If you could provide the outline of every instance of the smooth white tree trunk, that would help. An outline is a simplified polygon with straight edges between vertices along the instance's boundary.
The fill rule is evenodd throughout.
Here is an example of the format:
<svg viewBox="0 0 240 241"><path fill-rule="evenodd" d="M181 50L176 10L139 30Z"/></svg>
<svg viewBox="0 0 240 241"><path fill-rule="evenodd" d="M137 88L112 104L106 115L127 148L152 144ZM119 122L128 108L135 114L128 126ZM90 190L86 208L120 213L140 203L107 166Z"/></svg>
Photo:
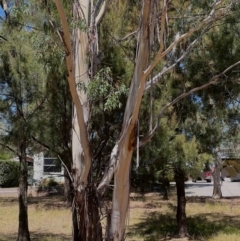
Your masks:
<svg viewBox="0 0 240 241"><path fill-rule="evenodd" d="M89 120L89 106L88 99L86 91L89 81L88 70L88 64L87 57L89 52L89 48L88 31L82 31L78 28L73 30L74 58L74 62L73 62L75 69L75 81L78 97L82 106L84 122L86 127ZM87 183L87 179L91 164L90 160L86 160L83 150L82 146L82 142L88 140L81 140L80 130L79 125L77 114L76 106L74 104L73 115L72 148L73 165L74 173L74 182L75 188L82 192ZM75 17L73 21L88 21L89 5L89 0L79 1L73 5L73 13ZM88 25L88 22L85 23Z"/></svg>
<svg viewBox="0 0 240 241"><path fill-rule="evenodd" d="M143 3L142 18L142 22L140 26L139 37L139 46L136 57L136 61L134 74L129 91L129 95L126 106L122 131L118 144L119 153L118 164L114 177L114 188L112 204L111 225L109 231L109 240L119 241L123 240L125 232L127 210L128 210L130 179L129 178L132 155L136 144L137 130L137 123L140 106L145 87L146 77L143 70L147 69L149 53L149 23L151 0L145 0Z"/></svg>

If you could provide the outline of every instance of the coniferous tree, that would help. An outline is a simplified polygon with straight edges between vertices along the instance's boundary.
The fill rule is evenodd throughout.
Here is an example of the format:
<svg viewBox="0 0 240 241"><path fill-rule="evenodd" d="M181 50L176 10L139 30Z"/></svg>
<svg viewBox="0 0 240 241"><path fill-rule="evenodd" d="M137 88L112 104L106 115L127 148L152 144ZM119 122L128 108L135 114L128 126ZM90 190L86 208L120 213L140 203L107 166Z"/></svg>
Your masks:
<svg viewBox="0 0 240 241"><path fill-rule="evenodd" d="M36 61L35 51L31 44L32 38L34 34L25 30L25 29L13 26L9 32L10 26L4 26L1 33L5 35L7 30L11 37L1 43L1 63L0 67L1 99L1 117L4 124L1 134L1 145L5 148L13 152L19 159L19 216L18 241L29 241L30 237L28 223L27 193L28 185L28 177L27 154L30 154L33 144L31 136L36 132L36 118L41 108L44 98L43 90L45 85L44 78L43 66Z"/></svg>

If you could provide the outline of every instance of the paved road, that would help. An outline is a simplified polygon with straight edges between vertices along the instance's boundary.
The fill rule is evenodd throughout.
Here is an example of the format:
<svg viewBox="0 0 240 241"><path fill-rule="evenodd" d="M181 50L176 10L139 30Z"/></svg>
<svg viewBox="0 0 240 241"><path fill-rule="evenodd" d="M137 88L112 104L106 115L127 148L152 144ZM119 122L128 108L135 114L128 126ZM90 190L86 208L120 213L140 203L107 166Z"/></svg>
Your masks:
<svg viewBox="0 0 240 241"><path fill-rule="evenodd" d="M213 183L208 183L204 181L199 181L195 183L191 182L186 182L185 188L186 196L199 196L210 197L212 196L213 188ZM222 182L222 191L223 197L233 197L240 196L240 182L231 182L227 180Z"/></svg>
<svg viewBox="0 0 240 241"><path fill-rule="evenodd" d="M4 193L2 194L7 193L17 193L18 192L18 188L0 188L0 193Z"/></svg>
<svg viewBox="0 0 240 241"><path fill-rule="evenodd" d="M0 197L3 196L10 197L14 197L18 195L18 188L0 188Z"/></svg>
<svg viewBox="0 0 240 241"><path fill-rule="evenodd" d="M208 183L205 181L198 181L195 183L190 181L185 183L185 188L186 196L195 196L210 197L212 196L213 188L213 183ZM231 182L228 180L222 182L222 191L223 197L233 197L240 196L240 182ZM18 188L0 188L0 196L17 196L18 194ZM175 183L171 183L171 186L175 186ZM29 191L31 191L31 188L29 188Z"/></svg>

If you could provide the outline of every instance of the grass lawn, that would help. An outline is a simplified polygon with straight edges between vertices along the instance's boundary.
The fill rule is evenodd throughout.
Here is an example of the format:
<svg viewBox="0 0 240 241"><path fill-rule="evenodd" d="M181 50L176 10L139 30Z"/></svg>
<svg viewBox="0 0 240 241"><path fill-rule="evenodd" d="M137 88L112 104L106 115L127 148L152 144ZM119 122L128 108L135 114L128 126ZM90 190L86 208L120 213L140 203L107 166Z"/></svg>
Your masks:
<svg viewBox="0 0 240 241"><path fill-rule="evenodd" d="M188 230L191 238L183 240L221 241L240 241L240 199L224 199L216 201L209 198L198 198L188 197L187 203ZM177 232L177 227L175 219L176 213L176 197L171 197L170 201L165 201L161 200L161 197L155 194L150 194L145 196L142 200L136 201L130 201L131 209L129 221L127 241L132 241L136 240L140 241L175 240L181 240L174 238Z"/></svg>
<svg viewBox="0 0 240 241"><path fill-rule="evenodd" d="M29 204L28 208L29 216L29 224L30 234L33 241L66 241L71 240L71 209L65 205L62 197L58 196L47 196L45 197L33 197L29 198ZM0 241L15 241L17 236L18 226L18 202L17 198L12 198L0 197Z"/></svg>
<svg viewBox="0 0 240 241"><path fill-rule="evenodd" d="M187 202L188 227L190 236L189 240L216 241L240 241L240 199L235 198L231 199L224 199L217 201L207 198L194 198L190 197ZM175 220L176 204L176 197L173 196L169 201L164 201L160 195L151 193L141 197L131 198L126 241L150 241L167 240L171 241L176 240L175 236L177 229ZM33 241L71 241L71 213L70 208L65 206L63 199L59 196L45 196L41 197L29 197L29 225L31 236ZM18 224L18 207L17 198L0 197L0 241L15 241L16 239Z"/></svg>

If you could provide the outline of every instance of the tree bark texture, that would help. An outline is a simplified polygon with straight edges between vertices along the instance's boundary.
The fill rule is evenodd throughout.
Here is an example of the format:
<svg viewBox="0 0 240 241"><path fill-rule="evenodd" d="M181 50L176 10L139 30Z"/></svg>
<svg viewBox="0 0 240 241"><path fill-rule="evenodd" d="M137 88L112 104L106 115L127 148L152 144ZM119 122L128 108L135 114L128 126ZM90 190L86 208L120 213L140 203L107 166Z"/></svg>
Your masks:
<svg viewBox="0 0 240 241"><path fill-rule="evenodd" d="M89 17L89 12L94 13L94 1L84 0L74 1L73 8L73 14L75 22L84 21L89 31L77 29L73 30L73 50L71 45L71 41L67 19L60 0L54 0L56 4L62 24L63 33L58 32L63 42L66 53L66 59L68 71L68 81L74 105L73 122L72 152L73 156L73 168L75 203L80 230L80 233L84 240L93 240L98 234L99 216L95 215L97 211L98 204L94 201L97 195L91 182L89 182L89 175L92 163L92 154L90 149L88 132L89 112L90 114L88 99L85 91L88 85L89 79L89 74L93 77L95 71L95 65L91 63L92 68L89 73L89 64L88 57L93 57L95 49L93 45L96 40L94 33L94 25L97 25L103 15L99 10L100 17L94 19ZM138 35L134 72L128 95L128 99L126 104L121 134L112 152L109 169L107 169L103 179L98 188L99 193L104 194L103 190L107 187L114 174L114 187L111 214L108 219L107 235L106 240L124 241L126 216L127 216L129 192L129 175L133 151L136 144L136 124L138 120L139 109L145 89L146 79L159 62L173 50L177 44L205 26L218 16L215 12L221 1L215 3L210 14L198 24L187 32L183 34L173 42L164 50L166 41L165 38L165 25L167 22L167 1L162 1L161 18L161 28L159 34L159 50L150 65L148 64L150 54L149 48L153 39L151 34L154 30L156 11L152 11L155 5L153 0L144 0L142 3L142 11ZM178 213L177 217L179 226L180 233L187 235L185 207L186 204L184 186L184 177L181 171L176 170L176 177L179 200L178 203ZM159 121L165 110L181 99L191 93L187 92L177 98L164 108L159 115L157 123L149 135L149 138L145 141L149 141L159 124ZM98 1L97 5L103 3L103 13L108 1ZM215 81L214 77L211 83Z"/></svg>
<svg viewBox="0 0 240 241"><path fill-rule="evenodd" d="M87 184L87 180L89 171L91 166L91 153L84 153L84 144L89 148L88 137L87 133L84 140L81 134L86 131L87 132L87 126L89 119L89 106L88 99L85 88L87 88L89 81L89 67L87 59L89 52L89 46L88 31L82 31L77 28L73 30L74 53L73 51L74 64L74 68L75 72L74 75L75 83L77 91L77 96L80 102L82 110L82 117L85 125L84 129L80 127L79 121L77 113L79 111L75 104L74 107L73 120L72 143L72 154L73 158L74 178L74 182L76 190L82 191ZM84 21L88 27L89 9L89 1L83 0L85 1L78 1L73 4L73 9L74 21Z"/></svg>
<svg viewBox="0 0 240 241"><path fill-rule="evenodd" d="M91 153L86 153L86 150L84 150L83 145L88 145L89 149L88 136L86 135L87 139L83 139L81 134L84 130L80 127L78 119L76 106L74 106L73 121L72 146L73 163L74 173L74 186L77 198L75 199L78 213L79 240L96 241L102 241L102 229L100 221L97 196L96 190L95 190L91 180L91 172L89 172L91 168ZM88 125L90 108L86 91L89 81L89 65L86 57L89 55L89 42L88 31L83 31L77 28L73 31L74 43L74 59L75 79L75 83L77 87L77 91L78 97L81 103L84 122L86 131ZM90 1L83 0L85 1L76 1L79 3L74 3L73 8L75 19L77 21L81 20L86 22L86 27L88 25Z"/></svg>
<svg viewBox="0 0 240 241"><path fill-rule="evenodd" d="M75 209L77 212L79 232L78 235L78 239L74 240L75 241L102 241L102 228L100 220L99 211L99 205L97 197L96 189L89 187L87 187L85 191L85 197L83 198L83 202Z"/></svg>
<svg viewBox="0 0 240 241"><path fill-rule="evenodd" d="M162 179L163 189L163 200L169 200L169 195L170 183L168 178L164 178Z"/></svg>
<svg viewBox="0 0 240 241"><path fill-rule="evenodd" d="M136 129L139 111L142 98L145 86L146 76L143 71L147 68L149 56L149 20L151 13L151 0L143 1L142 15L142 19L139 32L139 44L136 57L136 61L133 78L131 84L125 110L122 131L118 144L118 157L117 168L114 177L114 189L112 202L111 225L109 228L107 240L122 241L125 237L126 218L128 210L130 180L129 176L132 156L134 148L136 145L136 138L137 134Z"/></svg>
<svg viewBox="0 0 240 241"><path fill-rule="evenodd" d="M72 210L72 241L82 241L82 240L79 236L78 220L78 215L77 208L73 207ZM74 206L74 203L73 204Z"/></svg>
<svg viewBox="0 0 240 241"><path fill-rule="evenodd" d="M212 174L213 176L213 193L212 198L217 199L218 199L222 198L221 183L221 157L219 153L216 154L215 168Z"/></svg>
<svg viewBox="0 0 240 241"><path fill-rule="evenodd" d="M174 173L174 178L176 182L177 194L177 212L176 216L178 227L178 234L180 238L183 238L188 236L187 224L186 209L185 187L185 176L183 171L179 168L175 168Z"/></svg>
<svg viewBox="0 0 240 241"><path fill-rule="evenodd" d="M69 179L68 173L64 168L64 194L65 200L69 206L70 204L71 206L73 199L73 185L70 178Z"/></svg>
<svg viewBox="0 0 240 241"><path fill-rule="evenodd" d="M26 158L26 148L24 144L21 144L20 147L19 166L19 193L18 200L19 198L19 219L18 234L17 241L30 241L30 236L28 224L28 207L27 196L28 180L27 182L28 176L28 170Z"/></svg>

